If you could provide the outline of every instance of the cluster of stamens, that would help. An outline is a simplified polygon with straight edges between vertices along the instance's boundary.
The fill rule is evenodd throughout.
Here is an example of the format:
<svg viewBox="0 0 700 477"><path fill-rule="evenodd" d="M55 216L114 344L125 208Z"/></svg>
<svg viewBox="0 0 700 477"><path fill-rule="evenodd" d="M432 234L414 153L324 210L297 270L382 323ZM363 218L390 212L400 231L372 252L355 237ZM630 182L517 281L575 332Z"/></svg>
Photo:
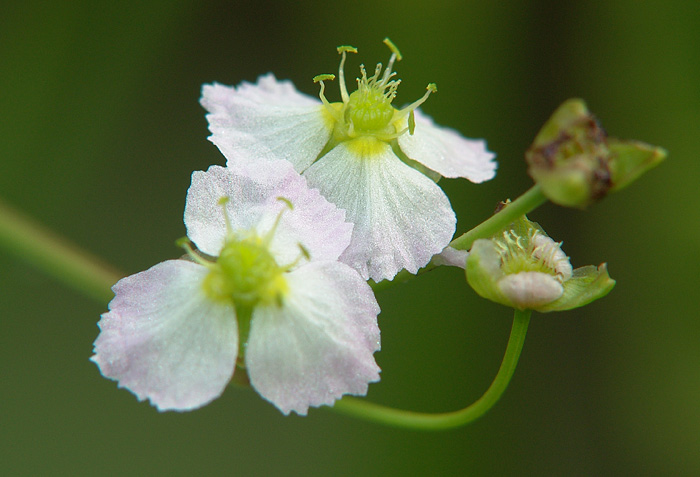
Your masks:
<svg viewBox="0 0 700 477"><path fill-rule="evenodd" d="M224 244L218 256L210 258L202 255L187 238L179 242L195 262L208 268L209 272L203 283L204 292L214 301L228 303L236 307L239 314L258 305L274 305L281 306L283 298L287 291L287 285L284 274L297 265L302 258L308 259L309 255L305 248L300 244L301 253L291 264L279 265L270 251L270 244L284 212L293 206L287 199L279 198L287 206L279 212L269 231L262 238L253 230L242 232L233 230L225 206L230 198L222 197L219 202L223 209L227 231Z"/></svg>
<svg viewBox="0 0 700 477"><path fill-rule="evenodd" d="M512 230L504 231L501 239L495 241L501 260L501 268L505 274L513 274L521 272L542 272L556 277L560 283L569 279L572 275L572 268L568 258L561 249L561 242L557 243L537 230L531 231L525 237L516 233Z"/></svg>
<svg viewBox="0 0 700 477"><path fill-rule="evenodd" d="M394 62L403 59L395 45L388 38L383 41L391 49L391 56L385 69L380 62L375 68L374 75L368 78L364 65L360 66L361 78L357 78L357 90L348 95L345 79L344 66L348 52L357 53L357 49L350 46L337 47L341 57L338 76L342 103L329 103L325 96L324 80L334 80L336 75L326 74L316 76L313 81L320 83L320 98L334 123L335 137L339 140L350 139L363 136L371 136L383 141L390 141L407 132L413 134L415 127L414 112L437 88L433 83L429 84L423 97L400 110L395 109L391 104L395 97L401 80L393 78L397 75L393 70Z"/></svg>

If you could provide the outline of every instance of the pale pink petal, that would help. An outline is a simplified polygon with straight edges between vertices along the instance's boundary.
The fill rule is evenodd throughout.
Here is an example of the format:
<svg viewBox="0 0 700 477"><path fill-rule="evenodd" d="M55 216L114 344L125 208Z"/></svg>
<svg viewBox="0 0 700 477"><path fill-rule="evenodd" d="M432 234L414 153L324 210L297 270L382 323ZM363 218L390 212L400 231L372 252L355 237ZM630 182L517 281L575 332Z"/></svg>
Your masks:
<svg viewBox="0 0 700 477"><path fill-rule="evenodd" d="M315 262L301 267L287 275L289 289L282 306L259 307L254 311L246 354L246 365L252 386L264 397L286 414L292 411L305 416L310 406L330 405L344 394L365 395L369 384L379 380L379 369L372 354L380 348L379 330L376 319L379 309L371 289L353 269L339 262Z"/></svg>
<svg viewBox="0 0 700 477"><path fill-rule="evenodd" d="M227 231L226 214L230 222L231 230L238 233L256 231L263 238L273 227L279 214L283 213L280 222L272 236L271 250L280 265L292 263L301 253L299 245L304 246L313 260L336 260L350 242L353 225L344 221L345 213L322 197L317 189L309 189L305 179L295 172L290 163L280 160L242 163L235 167L211 166L207 172L193 172L192 184L188 192L184 218L188 236L202 252L216 256L223 246ZM294 207L290 209L278 197L289 200ZM223 197L229 197L224 207L218 201Z"/></svg>
<svg viewBox="0 0 700 477"><path fill-rule="evenodd" d="M109 304L110 311L102 315L99 325L101 331L94 345L94 356L90 359L97 364L105 377L118 381L119 387L127 388L141 400L147 399L160 410L190 410L204 405L221 395L233 374L238 348L238 332L234 309L211 301L203 293L202 282L207 272L206 267L184 260L171 260L156 265L148 270L122 279L113 288L116 297Z"/></svg>
<svg viewBox="0 0 700 477"><path fill-rule="evenodd" d="M448 246L433 258L433 263L439 266L450 266L465 269L466 267L466 262L469 252L465 250L458 250Z"/></svg>
<svg viewBox="0 0 700 477"><path fill-rule="evenodd" d="M272 74L259 77L257 84L243 83L236 88L216 84L203 86L201 103L209 113L207 118L212 135L209 139L218 147L230 163L263 157L289 160L300 173L314 161L330 138L334 123L319 100L297 92L290 81L278 81Z"/></svg>
<svg viewBox="0 0 700 477"><path fill-rule="evenodd" d="M479 183L494 178L497 165L494 159L495 155L487 150L485 141L466 139L455 130L436 125L431 118L415 109L415 130L413 135L406 133L397 138L401 149L408 157L420 163L445 177L452 178L463 177L475 183Z"/></svg>
<svg viewBox="0 0 700 477"><path fill-rule="evenodd" d="M360 140L342 142L303 173L311 186L319 189L324 197L346 211L346 219L355 224L351 244L339 259L354 268L366 279L371 278L376 281L391 279L404 268L413 273L428 263L433 255L443 250L448 244L455 231L456 219L446 195L432 180L399 160L388 144L376 140L368 147L361 147Z"/></svg>
<svg viewBox="0 0 700 477"><path fill-rule="evenodd" d="M506 275L498 281L499 290L516 306L522 309L533 309L552 302L560 297L563 293L563 288L560 282L554 276L541 272L529 271Z"/></svg>

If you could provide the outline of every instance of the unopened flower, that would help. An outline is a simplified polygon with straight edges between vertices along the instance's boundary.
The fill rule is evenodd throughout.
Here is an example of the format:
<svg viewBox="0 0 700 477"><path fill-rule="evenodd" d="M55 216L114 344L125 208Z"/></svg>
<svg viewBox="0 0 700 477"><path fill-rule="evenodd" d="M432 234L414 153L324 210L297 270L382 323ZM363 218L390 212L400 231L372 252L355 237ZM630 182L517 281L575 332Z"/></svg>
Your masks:
<svg viewBox="0 0 700 477"><path fill-rule="evenodd" d="M368 383L379 380L379 369L372 355L380 346L376 314L380 311L370 288L355 270L336 260L350 241L352 225L344 221L344 214L309 187L285 160L244 165L231 169L213 166L206 172L194 172L188 193L184 219L189 239L189 259L169 260L140 273L121 279L113 288L115 295L99 324L101 330L92 359L98 365L103 375L117 381L141 400L148 399L160 410L192 410L220 396L235 373L247 373L253 388L287 415L292 411L305 415L309 407L331 404L344 394L366 394Z"/></svg>
<svg viewBox="0 0 700 477"><path fill-rule="evenodd" d="M624 141L608 137L605 131L580 99L570 99L558 107L536 136L535 140L526 153L529 174L541 188L544 195L553 202L563 206L583 208L613 192L625 187L665 159L666 150L636 141Z"/></svg>
<svg viewBox="0 0 700 477"><path fill-rule="evenodd" d="M394 79L393 64L402 57L393 44L385 40L393 53L385 69L379 63L370 77L362 66L357 90L349 94L345 82L344 65L347 53L357 49L347 46L337 48L341 56L338 78L342 102L331 103L326 99L324 81L334 79L335 75L319 75L314 80L320 83L320 101L298 92L289 81L279 81L271 74L259 78L257 84L244 83L235 88L216 84L203 86L202 105L210 112L207 117L212 135L210 139L226 155L229 165L241 163L241 158L272 155L290 161L299 172L330 201L347 212L347 219L355 224L351 244L340 258L365 277L378 281L392 278L403 268L414 274L448 244L455 230L456 219L447 197L434 181L442 177L463 177L477 183L493 178L495 171L494 155L486 150L484 141L465 139L456 131L435 125L432 120L417 109L436 88L432 83L421 99L399 110L392 105L400 81Z"/></svg>
<svg viewBox="0 0 700 477"><path fill-rule="evenodd" d="M469 284L480 296L501 304L521 310L528 309L544 312L566 310L582 306L606 295L616 283L608 275L606 265L584 267L573 270L568 258L561 249L561 243L554 242L539 226L523 217L501 233L490 239L475 240L467 259L466 273Z"/></svg>

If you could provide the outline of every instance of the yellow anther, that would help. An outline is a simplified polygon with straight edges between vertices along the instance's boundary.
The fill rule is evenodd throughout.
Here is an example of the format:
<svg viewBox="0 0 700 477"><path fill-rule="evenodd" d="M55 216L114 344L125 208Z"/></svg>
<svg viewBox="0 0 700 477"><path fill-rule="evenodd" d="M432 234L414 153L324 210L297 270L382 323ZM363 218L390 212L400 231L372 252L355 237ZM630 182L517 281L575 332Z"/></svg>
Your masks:
<svg viewBox="0 0 700 477"><path fill-rule="evenodd" d="M282 202L291 210L295 209L292 203L289 199L280 196L276 198L277 200Z"/></svg>
<svg viewBox="0 0 700 477"><path fill-rule="evenodd" d="M346 53L346 52L357 53L357 48L351 46L345 45L346 46L341 46L337 47L337 50L339 54Z"/></svg>
<svg viewBox="0 0 700 477"><path fill-rule="evenodd" d="M334 80L336 76L333 74L322 74L314 76L313 81L315 83L316 83L324 81L330 81Z"/></svg>
<svg viewBox="0 0 700 477"><path fill-rule="evenodd" d="M382 42L388 46L392 53L396 55L396 59L397 61L401 61L402 60L402 56L400 52L394 43L387 37Z"/></svg>
<svg viewBox="0 0 700 477"><path fill-rule="evenodd" d="M408 117L408 131L410 135L413 135L415 130L415 119L414 110L411 110Z"/></svg>

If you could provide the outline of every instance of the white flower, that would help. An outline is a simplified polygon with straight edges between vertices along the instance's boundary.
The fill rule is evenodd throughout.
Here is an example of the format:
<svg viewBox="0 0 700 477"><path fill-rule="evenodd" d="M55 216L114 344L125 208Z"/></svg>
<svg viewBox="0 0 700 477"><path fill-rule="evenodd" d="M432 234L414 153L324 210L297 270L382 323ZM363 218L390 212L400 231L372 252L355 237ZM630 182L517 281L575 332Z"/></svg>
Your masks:
<svg viewBox="0 0 700 477"><path fill-rule="evenodd" d="M339 79L342 103L329 103L324 96L324 80L334 79L334 75L321 75L315 78L321 85L320 100L298 93L289 81L279 81L271 74L260 77L256 84L244 83L235 88L216 84L203 86L201 103L207 110L211 139L227 158L229 165L239 164L247 158L272 156L290 161L299 172L330 201L347 212L347 219L355 224L351 244L340 259L360 272L363 277L376 280L391 279L404 268L413 274L447 246L455 231L456 218L447 197L432 179L463 177L477 183L490 179L495 175L494 155L486 150L484 141L466 139L453 130L437 126L417 109L436 88L431 84L423 98L402 109L395 109L392 104L399 81L393 79L393 63L402 57L390 41L385 40L393 52L383 75L381 63L369 79L363 66L356 91L348 95L344 77L344 65L347 52L357 52L353 47L340 47L341 58Z"/></svg>
<svg viewBox="0 0 700 477"><path fill-rule="evenodd" d="M188 193L184 219L189 238L200 251L189 250L192 260L170 260L121 280L113 288L115 296L99 324L101 332L95 343L95 355L91 358L105 375L134 393L140 400L147 399L160 410L186 410L198 408L221 395L238 367L246 370L253 388L287 415L292 411L305 415L310 406L330 405L344 394L366 394L368 383L379 380L379 369L372 354L380 348L377 316L379 309L371 289L355 270L337 260L350 241L352 225L344 221L344 213L321 197L284 160L243 165L233 169L212 166L207 172L194 172Z"/></svg>

